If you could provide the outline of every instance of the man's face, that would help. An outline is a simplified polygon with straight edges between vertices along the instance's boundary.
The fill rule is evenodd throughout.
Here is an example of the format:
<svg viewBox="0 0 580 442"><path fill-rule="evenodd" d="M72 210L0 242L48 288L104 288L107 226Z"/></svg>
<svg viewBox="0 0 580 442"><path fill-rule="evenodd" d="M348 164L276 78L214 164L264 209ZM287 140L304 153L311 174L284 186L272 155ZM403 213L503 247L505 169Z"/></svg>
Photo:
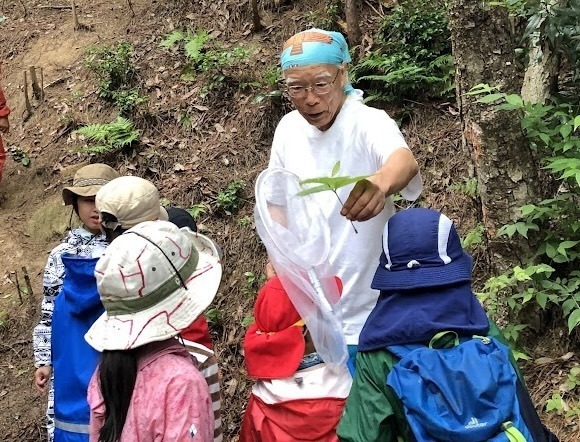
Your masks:
<svg viewBox="0 0 580 442"><path fill-rule="evenodd" d="M298 111L306 120L310 124L323 131L331 127L346 98L343 88L346 81L346 72L344 68L334 65L319 64L290 68L284 71L284 75L291 100Z"/></svg>

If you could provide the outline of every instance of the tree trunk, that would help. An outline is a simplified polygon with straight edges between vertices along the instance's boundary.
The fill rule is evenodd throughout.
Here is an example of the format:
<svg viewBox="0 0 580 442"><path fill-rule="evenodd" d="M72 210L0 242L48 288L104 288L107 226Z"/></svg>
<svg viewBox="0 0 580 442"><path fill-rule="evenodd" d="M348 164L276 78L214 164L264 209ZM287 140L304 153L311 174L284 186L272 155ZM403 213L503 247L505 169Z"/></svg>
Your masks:
<svg viewBox="0 0 580 442"><path fill-rule="evenodd" d="M557 54L553 54L547 44L541 46L537 44L530 48L529 57L529 65L525 73L521 94L523 101L531 103L545 103L549 96L557 92L557 83L559 67L559 58Z"/></svg>
<svg viewBox="0 0 580 442"><path fill-rule="evenodd" d="M543 42L540 41L540 31L539 29L530 36L528 47L529 48L528 63L521 92L521 96L525 102L536 103L545 103L549 96L557 93L560 58L558 54L553 53L547 41ZM555 6L563 6L567 0L550 0L547 6L549 12Z"/></svg>
<svg viewBox="0 0 580 442"><path fill-rule="evenodd" d="M71 0L71 6L73 18L73 28L76 32L77 31L82 29L82 25L80 23L78 19L78 16L76 8L75 0Z"/></svg>
<svg viewBox="0 0 580 442"><path fill-rule="evenodd" d="M360 46L362 39L361 33L360 26L359 6L360 0L345 0L345 12L347 27L347 33L350 47L352 48ZM357 47L356 54L361 53Z"/></svg>
<svg viewBox="0 0 580 442"><path fill-rule="evenodd" d="M494 110L493 106L476 103L477 97L465 95L473 86L482 83L499 86L502 92L520 94L523 80L523 67L516 62L515 51L520 36L514 35L506 9L499 7L486 7L484 2L477 0L451 0L448 11L456 69L456 86L463 133L463 144L471 156L478 185L483 222L486 230L490 263L498 274L523 261L531 256L530 244L523 238L516 236L508 240L497 238L497 232L503 225L514 222L518 216L518 207L538 200L540 189L538 174L539 167L521 129L519 113L500 110Z"/></svg>
<svg viewBox="0 0 580 442"><path fill-rule="evenodd" d="M258 0L251 0L252 19L253 21L253 30L254 32L258 32L263 29L263 26L261 22L259 13L258 4Z"/></svg>

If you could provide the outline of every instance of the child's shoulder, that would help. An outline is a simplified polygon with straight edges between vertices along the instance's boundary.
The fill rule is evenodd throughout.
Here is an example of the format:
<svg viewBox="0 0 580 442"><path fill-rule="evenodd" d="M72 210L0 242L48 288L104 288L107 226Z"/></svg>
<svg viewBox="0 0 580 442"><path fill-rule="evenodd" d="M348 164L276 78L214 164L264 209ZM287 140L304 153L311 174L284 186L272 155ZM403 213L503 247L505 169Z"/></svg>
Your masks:
<svg viewBox="0 0 580 442"><path fill-rule="evenodd" d="M54 257L54 256L58 256L73 251L76 244L76 236L72 235L72 231L67 234L67 235L62 241L51 250L50 255Z"/></svg>
<svg viewBox="0 0 580 442"><path fill-rule="evenodd" d="M70 230L66 236L60 244L53 248L50 254L52 256L59 256L66 253L79 254L79 247L83 248L106 247L107 244L106 239L104 234L100 234L94 235L83 228L81 227Z"/></svg>
<svg viewBox="0 0 580 442"><path fill-rule="evenodd" d="M155 392L158 390L165 391L170 384L175 388L191 387L195 390L194 386L206 386L205 379L197 367L196 364L188 353L176 353L174 352L161 355L155 361L140 369L141 376L149 382Z"/></svg>

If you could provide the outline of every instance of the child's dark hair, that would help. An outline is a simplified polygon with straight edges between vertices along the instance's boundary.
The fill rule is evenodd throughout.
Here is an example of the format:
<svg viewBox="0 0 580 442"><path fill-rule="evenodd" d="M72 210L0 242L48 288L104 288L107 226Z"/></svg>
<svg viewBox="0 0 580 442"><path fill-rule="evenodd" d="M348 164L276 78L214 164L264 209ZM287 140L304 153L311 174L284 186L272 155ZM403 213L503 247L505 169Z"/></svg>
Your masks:
<svg viewBox="0 0 580 442"><path fill-rule="evenodd" d="M79 215L78 204L78 195L73 193L72 196L72 201L71 203L74 211L78 218Z"/></svg>
<svg viewBox="0 0 580 442"><path fill-rule="evenodd" d="M137 364L138 360L136 352L137 348L132 350L114 351L103 351L101 356L99 368L99 380L101 393L103 397L105 410L105 416L104 423L99 434L99 442L116 442L120 439L126 420L137 376Z"/></svg>
<svg viewBox="0 0 580 442"><path fill-rule="evenodd" d="M126 231L128 229L124 229L120 226L118 226L114 229L108 228L105 224L117 223L118 221L117 217L109 213L105 212L101 212L100 214L103 230L104 230L107 242L110 243L116 238Z"/></svg>

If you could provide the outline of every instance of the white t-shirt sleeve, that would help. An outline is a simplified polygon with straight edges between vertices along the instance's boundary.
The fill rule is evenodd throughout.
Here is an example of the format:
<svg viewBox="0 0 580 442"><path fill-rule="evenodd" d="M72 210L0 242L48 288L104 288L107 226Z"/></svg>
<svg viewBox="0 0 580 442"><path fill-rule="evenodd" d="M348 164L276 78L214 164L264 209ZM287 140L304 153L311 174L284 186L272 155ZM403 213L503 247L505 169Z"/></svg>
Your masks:
<svg viewBox="0 0 580 442"><path fill-rule="evenodd" d="M286 131L283 124L280 123L276 129L272 145L268 167L268 169L279 168L285 168L285 163L283 159L284 147L284 142L286 135ZM261 191L264 192L263 198L268 202L266 203L276 206L285 206L287 202L286 190L283 183L272 182L272 180L268 180L266 185L262 186ZM259 198L257 194L255 198Z"/></svg>
<svg viewBox="0 0 580 442"><path fill-rule="evenodd" d="M381 167L386 162L392 153L400 148L409 148L400 130L395 121L386 114L386 112L373 109L373 117L368 119L365 129L366 143L371 153L377 156ZM418 172L400 193L406 200L413 201L419 197L423 188L422 176Z"/></svg>
<svg viewBox="0 0 580 442"><path fill-rule="evenodd" d="M272 144L268 168L280 167L284 167L284 162L282 158L285 134L284 124L279 124L276 128Z"/></svg>

